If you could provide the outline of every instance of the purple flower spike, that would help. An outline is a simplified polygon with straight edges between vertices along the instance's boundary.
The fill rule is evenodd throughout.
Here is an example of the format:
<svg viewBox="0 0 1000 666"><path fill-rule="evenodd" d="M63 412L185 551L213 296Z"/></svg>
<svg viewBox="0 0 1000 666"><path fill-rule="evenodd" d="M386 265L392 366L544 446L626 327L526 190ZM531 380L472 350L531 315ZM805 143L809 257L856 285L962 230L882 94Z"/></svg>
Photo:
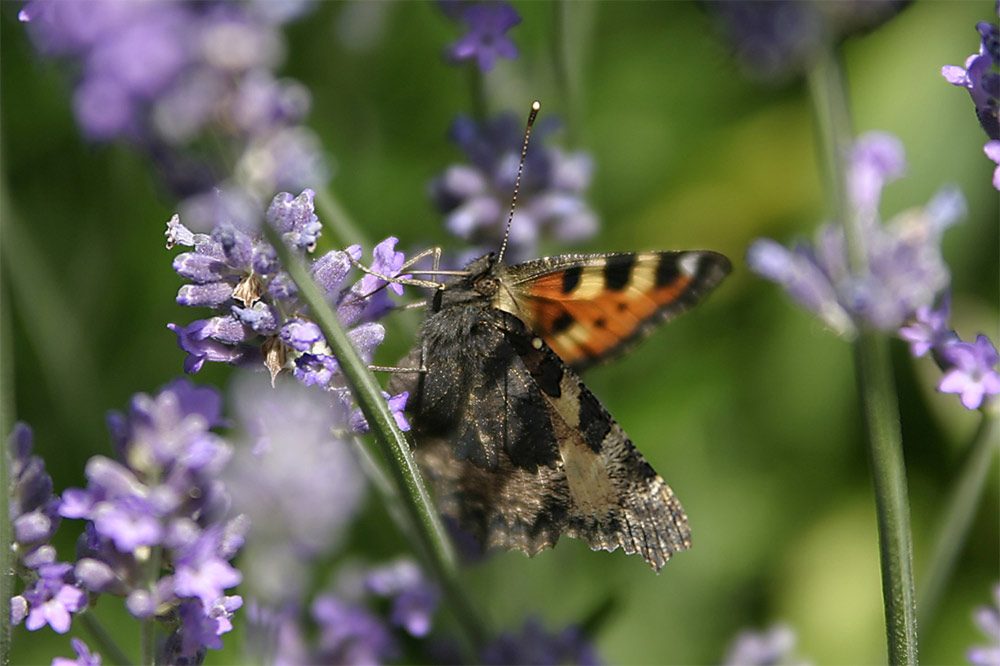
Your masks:
<svg viewBox="0 0 1000 666"><path fill-rule="evenodd" d="M804 660L794 657L793 652L795 647L796 639L794 632L788 627L784 625L776 625L763 632L749 631L744 631L737 635L730 646L723 663L724 666L765 666L773 664L786 664L790 666L805 664Z"/></svg>
<svg viewBox="0 0 1000 666"><path fill-rule="evenodd" d="M1000 393L1000 376L994 368L1000 360L997 351L991 341L984 335L979 335L974 343L956 342L944 346L941 352L942 361L951 366L945 373L938 387L941 392L961 394L961 403L968 409L978 409L987 397Z"/></svg>
<svg viewBox="0 0 1000 666"><path fill-rule="evenodd" d="M883 187L888 183L902 176L906 168L905 154L902 143L896 136L883 132L869 132L857 138L852 150L848 175L848 187L850 196L855 207L862 210L877 210Z"/></svg>
<svg viewBox="0 0 1000 666"><path fill-rule="evenodd" d="M522 19L511 6L504 2L491 2L469 6L462 14L462 20L469 28L468 34L450 46L446 54L455 61L462 61L475 58L480 70L484 72L491 71L498 58L515 59L518 54L517 48L507 36L507 31L520 23Z"/></svg>
<svg viewBox="0 0 1000 666"><path fill-rule="evenodd" d="M303 249L308 249L314 247L322 230L322 225L315 213L313 201L315 194L312 190L306 189L299 196L295 197L286 192L280 193L274 197L266 213L266 219L282 236L287 243Z"/></svg>
<svg viewBox="0 0 1000 666"><path fill-rule="evenodd" d="M92 653L87 645L77 638L72 638L70 643L77 656L76 660L62 657L57 657L51 662L51 666L101 666L102 660L99 653Z"/></svg>

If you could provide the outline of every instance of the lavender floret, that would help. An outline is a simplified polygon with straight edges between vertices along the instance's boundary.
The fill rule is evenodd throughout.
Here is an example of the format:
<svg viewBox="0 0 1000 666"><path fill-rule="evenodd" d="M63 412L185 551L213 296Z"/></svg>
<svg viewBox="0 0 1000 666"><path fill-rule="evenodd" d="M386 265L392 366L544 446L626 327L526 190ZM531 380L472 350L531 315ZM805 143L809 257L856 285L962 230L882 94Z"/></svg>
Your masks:
<svg viewBox="0 0 1000 666"><path fill-rule="evenodd" d="M521 22L521 17L507 2L490 2L469 5L461 13L461 20L468 28L468 33L446 50L446 58L451 61L458 62L474 59L482 72L488 72L492 70L498 58L515 59L518 54L517 48L506 33Z"/></svg>
<svg viewBox="0 0 1000 666"><path fill-rule="evenodd" d="M975 666L995 666L1000 663L1000 585L995 585L993 589L993 601L992 605L981 606L976 609L973 615L974 620L979 629L989 642L988 645L970 647L966 655L969 662Z"/></svg>

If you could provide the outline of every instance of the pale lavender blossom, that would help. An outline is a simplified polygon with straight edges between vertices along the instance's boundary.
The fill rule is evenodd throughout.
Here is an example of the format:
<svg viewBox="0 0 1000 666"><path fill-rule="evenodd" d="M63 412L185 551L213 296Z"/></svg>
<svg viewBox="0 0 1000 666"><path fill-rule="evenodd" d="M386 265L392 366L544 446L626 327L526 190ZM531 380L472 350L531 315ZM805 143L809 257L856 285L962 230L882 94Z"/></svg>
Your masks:
<svg viewBox="0 0 1000 666"><path fill-rule="evenodd" d="M374 568L367 573L365 584L368 591L378 596L393 599L388 622L403 629L413 636L420 638L428 634L439 599L438 589L427 580L422 571L413 561L407 558L401 558L393 562Z"/></svg>
<svg viewBox="0 0 1000 666"><path fill-rule="evenodd" d="M917 358L921 357L933 348L941 346L957 338L953 331L949 328L950 312L950 295L946 293L936 309L929 306L921 306L917 308L912 322L899 330L900 337L910 343L912 355Z"/></svg>
<svg viewBox="0 0 1000 666"><path fill-rule="evenodd" d="M495 251L504 234L522 148L524 127L514 114L503 114L481 124L463 115L454 120L450 133L452 138L466 154L469 164L457 164L449 167L430 184L431 194L436 206L445 216L445 227L463 241L486 246ZM543 142L554 126L554 120L535 125L527 153L509 240L510 259L514 261L534 256L541 236L546 233L563 243L582 240L594 234L598 227L598 217L584 198L593 175L593 160L583 151L568 153L554 146L545 147Z"/></svg>
<svg viewBox="0 0 1000 666"><path fill-rule="evenodd" d="M77 656L76 660L63 657L57 657L52 660L51 666L101 666L102 662L100 654L95 652L92 653L88 646L81 640L77 638L72 638L70 643Z"/></svg>
<svg viewBox="0 0 1000 666"><path fill-rule="evenodd" d="M969 663L975 666L1000 666L1000 585L995 585L993 589L993 604L978 607L974 612L973 617L977 626L989 642L987 645L975 646L969 649L966 656Z"/></svg>
<svg viewBox="0 0 1000 666"><path fill-rule="evenodd" d="M740 632L733 640L722 662L724 666L804 666L809 663L794 654L796 638L791 628L785 625L779 624L761 632L749 630Z"/></svg>
<svg viewBox="0 0 1000 666"><path fill-rule="evenodd" d="M850 338L861 325L885 331L894 331L910 320L921 307L930 307L949 284L950 273L941 254L941 239L944 231L965 215L965 200L956 188L942 188L923 209L904 212L883 225L879 220L878 207L883 187L902 174L905 168L901 145L895 137L881 133L869 133L859 138L852 151L847 176L851 221L863 238L865 253L861 266L850 257L842 224L826 224L819 229L812 244L801 243L791 251L768 239L755 240L747 250L746 260L751 270L782 285L791 296L839 334Z"/></svg>
<svg viewBox="0 0 1000 666"><path fill-rule="evenodd" d="M320 595L311 604L311 615L319 631L316 663L369 664L378 664L398 655L399 649L396 641L389 630L379 617L362 606L349 603L330 595Z"/></svg>
<svg viewBox="0 0 1000 666"><path fill-rule="evenodd" d="M1000 140L991 140L984 145L983 151L990 160L997 164L993 174L992 185L998 190L1000 190Z"/></svg>
<svg viewBox="0 0 1000 666"><path fill-rule="evenodd" d="M984 335L979 335L974 343L954 342L943 346L940 352L946 370L938 387L941 392L959 394L963 405L968 409L978 409L987 398L1000 392L1000 376L995 369L1000 357L991 341Z"/></svg>
<svg viewBox="0 0 1000 666"><path fill-rule="evenodd" d="M515 59L519 51L506 33L521 22L521 17L507 2L485 2L467 5L460 13L461 20L468 28L468 33L447 48L446 56L449 61L459 62L474 59L482 72L491 72L498 58Z"/></svg>
<svg viewBox="0 0 1000 666"><path fill-rule="evenodd" d="M351 448L345 405L294 382L280 382L273 388L261 377L241 376L233 391L237 417L245 433L237 443L236 454L225 476L236 509L250 516L251 528L241 562L249 592L259 603L278 608L302 595L310 567L321 554L336 549L345 530L361 506L366 480Z"/></svg>
<svg viewBox="0 0 1000 666"><path fill-rule="evenodd" d="M63 562L40 565L36 571L38 576L31 585L19 596L24 600L27 612L24 622L26 628L30 631L36 631L47 624L57 633L63 634L70 630L71 622L71 614L81 611L86 606L87 600L86 593L75 584L72 564Z"/></svg>

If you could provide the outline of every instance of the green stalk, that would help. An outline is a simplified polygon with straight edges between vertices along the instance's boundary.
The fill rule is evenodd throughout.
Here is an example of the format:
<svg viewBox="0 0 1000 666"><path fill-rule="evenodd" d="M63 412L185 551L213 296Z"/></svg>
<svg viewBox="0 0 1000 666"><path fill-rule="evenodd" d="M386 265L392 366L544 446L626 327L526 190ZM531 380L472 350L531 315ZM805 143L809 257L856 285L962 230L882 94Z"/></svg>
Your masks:
<svg viewBox="0 0 1000 666"><path fill-rule="evenodd" d="M934 548L926 576L918 597L918 617L922 627L928 625L937 609L943 591L954 570L955 563L965 544L995 456L1000 450L1000 416L995 410L999 405L993 405L993 410L988 406L984 409L978 429L969 447L967 456L961 471L955 482L938 528Z"/></svg>
<svg viewBox="0 0 1000 666"><path fill-rule="evenodd" d="M889 664L917 665L917 625L908 498L898 406L886 336L862 326L853 344L859 395L863 406L873 479L880 546L880 558ZM836 215L843 222L852 272L863 275L868 269L862 221L848 203L845 181L846 168L844 163L852 138L847 92L842 69L832 48L827 49L809 74L809 85L826 160L828 177Z"/></svg>
<svg viewBox="0 0 1000 666"><path fill-rule="evenodd" d="M0 511L0 666L9 666L11 651L10 600L13 591L14 565L12 548L12 528L9 517L8 492L10 486L7 449L9 436L13 428L14 414L14 380L9 301L5 271L0 270L0 388L0 472L0 496L4 497ZM4 209L0 219L6 219L6 197L0 194L0 205ZM0 257L4 253L0 247ZM6 187L1 182L0 187Z"/></svg>
<svg viewBox="0 0 1000 666"><path fill-rule="evenodd" d="M308 306L312 317L322 331L370 426L382 454L386 460L405 510L413 526L418 548L431 572L439 582L466 637L473 646L481 644L485 635L472 605L458 584L456 559L449 540L410 451L409 441L399 429L377 382L366 364L358 355L332 309L300 260L289 252L272 228L265 226L267 236L276 249L281 262L299 288L299 295Z"/></svg>

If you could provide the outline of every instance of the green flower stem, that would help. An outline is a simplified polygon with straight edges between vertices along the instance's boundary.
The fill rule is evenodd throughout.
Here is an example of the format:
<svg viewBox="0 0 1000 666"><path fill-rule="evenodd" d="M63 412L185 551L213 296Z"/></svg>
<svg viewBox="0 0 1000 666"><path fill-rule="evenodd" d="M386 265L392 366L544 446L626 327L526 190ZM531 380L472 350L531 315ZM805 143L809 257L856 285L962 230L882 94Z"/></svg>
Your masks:
<svg viewBox="0 0 1000 666"><path fill-rule="evenodd" d="M942 515L926 576L918 597L918 617L922 626L927 626L936 611L945 585L952 575L955 563L967 540L969 531L982 496L995 454L1000 453L1000 415L996 411L1000 406L995 399L983 412L979 427L970 445L966 460L950 494L948 502Z"/></svg>
<svg viewBox="0 0 1000 666"><path fill-rule="evenodd" d="M268 237L276 249L282 264L298 287L301 298L308 304L312 317L322 331L369 424L392 475L417 539L417 545L431 572L439 581L457 619L471 645L482 644L484 634L473 606L458 583L456 559L449 540L410 451L409 442L399 429L377 382L364 361L358 356L341 324L301 262L291 254L271 227L264 226Z"/></svg>
<svg viewBox="0 0 1000 666"><path fill-rule="evenodd" d="M0 271L0 388L0 473L0 495L4 499L0 508L0 666L9 666L11 653L10 599L13 591L14 571L12 544L12 528L9 517L8 491L10 487L8 459L8 438L13 429L14 411L14 372L9 303L10 299L5 273ZM0 218L7 219L6 196L0 195ZM0 183L0 188L6 189L4 183ZM4 249L0 248L0 257ZM4 179L1 171L0 179ZM0 243L4 242L0 235Z"/></svg>
<svg viewBox="0 0 1000 666"><path fill-rule="evenodd" d="M92 651L100 654L104 663L116 664L122 666L130 666L132 662L111 637L91 611L88 610L75 616L75 621L82 623L90 638L90 646Z"/></svg>
<svg viewBox="0 0 1000 666"><path fill-rule="evenodd" d="M853 343L859 394L862 402L872 469L880 545L880 556L889 664L917 665L917 626L908 499L897 398L888 351L888 339L882 334L862 327ZM824 151L835 213L844 226L852 272L863 273L867 270L865 240L860 228L863 222L852 209L847 198L845 159L853 136L844 74L831 45L810 72L809 85Z"/></svg>
<svg viewBox="0 0 1000 666"><path fill-rule="evenodd" d="M859 388L864 410L874 485L880 545L880 554L889 664L917 665L917 626L908 499L897 398L888 351L888 341L885 336L871 331L862 331L855 343L855 357Z"/></svg>

